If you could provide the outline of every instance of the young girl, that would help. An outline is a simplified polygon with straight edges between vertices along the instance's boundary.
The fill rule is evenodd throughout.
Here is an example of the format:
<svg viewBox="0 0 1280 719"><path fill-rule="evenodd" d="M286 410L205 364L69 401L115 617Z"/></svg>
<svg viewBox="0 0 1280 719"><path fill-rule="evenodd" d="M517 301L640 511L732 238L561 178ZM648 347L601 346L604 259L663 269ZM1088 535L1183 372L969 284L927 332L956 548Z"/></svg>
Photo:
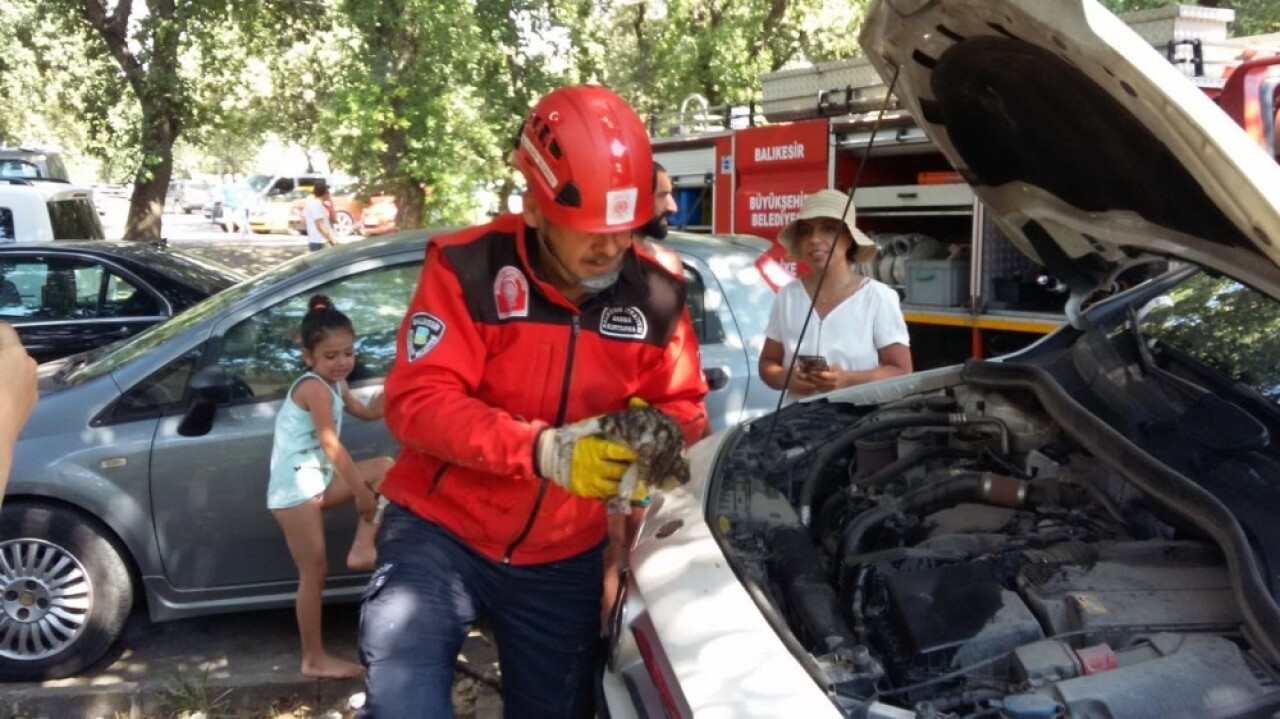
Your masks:
<svg viewBox="0 0 1280 719"><path fill-rule="evenodd" d="M350 677L360 675L362 666L333 657L324 650L321 634L321 604L327 569L322 512L355 500L360 518L346 564L353 569L372 569L375 560L374 537L377 500L375 490L393 461L385 456L354 462L339 440L343 410L361 419L372 420L383 416L383 396L380 391L366 405L352 396L344 380L353 370L355 333L349 318L334 307L327 296L313 295L301 324L302 357L309 371L293 383L276 420L267 503L284 532L289 550L299 572L296 611L302 646L301 674L310 677ZM332 482L335 470L341 481Z"/></svg>

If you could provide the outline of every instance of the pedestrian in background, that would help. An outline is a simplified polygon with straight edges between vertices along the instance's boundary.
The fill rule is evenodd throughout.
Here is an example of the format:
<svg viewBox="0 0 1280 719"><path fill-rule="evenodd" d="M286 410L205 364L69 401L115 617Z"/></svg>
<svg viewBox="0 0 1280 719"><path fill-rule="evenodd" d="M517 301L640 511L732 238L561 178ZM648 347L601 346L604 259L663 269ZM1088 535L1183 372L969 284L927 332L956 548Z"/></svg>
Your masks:
<svg viewBox="0 0 1280 719"><path fill-rule="evenodd" d="M252 237L252 232L249 222L249 207L250 201L247 195L247 188L241 186L238 182L233 182L229 176L221 189L224 228L228 235L238 232L242 240Z"/></svg>
<svg viewBox="0 0 1280 719"><path fill-rule="evenodd" d="M352 395L345 381L353 369L355 333L349 318L324 295L313 296L301 324L302 359L309 370L293 383L276 418L267 504L282 528L291 555L299 571L296 612L302 647L301 671L304 676L326 678L359 676L361 665L328 655L322 643L321 605L328 564L322 512L355 501L360 517L346 564L353 570L373 569L375 558L374 540L377 487L392 462L387 456L354 462L339 438L344 411L362 419L375 420L383 415L383 396L380 391L366 405ZM332 482L335 471L342 481Z"/></svg>
<svg viewBox="0 0 1280 719"><path fill-rule="evenodd" d="M0 323L0 502L1 504L12 464L14 444L34 406L37 398L36 363L25 350L17 334L9 323Z"/></svg>
<svg viewBox="0 0 1280 719"><path fill-rule="evenodd" d="M337 246L336 235L332 228L330 191L326 180L320 179L315 182L312 196L306 200L303 211L305 227L310 251L318 251L327 246Z"/></svg>
<svg viewBox="0 0 1280 719"><path fill-rule="evenodd" d="M511 717L584 717L593 709L606 526L605 499L618 496L620 477L637 456L629 446L594 435L575 439L576 423L615 412L626 422L633 398L642 399L677 421L687 441L699 437L706 422L705 391L692 326L684 312L685 284L632 249L633 232L653 215L651 150L644 124L624 100L603 86L576 86L554 90L536 104L522 127L512 161L527 183L522 212L434 239L427 247L423 272L401 329L396 361L388 377L386 423L403 449L381 490L389 501L377 539L378 564L364 595L360 633L361 654L367 670L365 717L450 717L454 662L471 626L481 615L488 616L502 663L504 715Z"/></svg>
<svg viewBox="0 0 1280 719"><path fill-rule="evenodd" d="M677 254L657 243L667 237L669 230L669 218L675 215L679 209L673 193L673 183L667 170L661 164L654 162L654 213L650 220L639 230L638 235L643 251L656 258L660 264L677 276L683 278L683 266Z"/></svg>
<svg viewBox="0 0 1280 719"><path fill-rule="evenodd" d="M853 270L852 264L872 261L878 251L873 241L855 226L855 208L845 193L825 188L806 197L798 216L783 229L779 237L791 258L808 263L812 272L785 285L775 298L758 367L761 380L775 389L785 389L788 403L800 397L912 372L909 336L896 290ZM799 354L789 377L793 356ZM809 318L803 338L799 334Z"/></svg>

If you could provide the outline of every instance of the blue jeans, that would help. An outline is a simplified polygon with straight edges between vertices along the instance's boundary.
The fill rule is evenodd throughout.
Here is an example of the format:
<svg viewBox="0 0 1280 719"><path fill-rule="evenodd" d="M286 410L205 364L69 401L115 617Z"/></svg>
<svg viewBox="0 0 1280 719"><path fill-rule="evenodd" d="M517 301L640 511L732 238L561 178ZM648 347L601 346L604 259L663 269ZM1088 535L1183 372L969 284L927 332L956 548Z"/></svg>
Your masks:
<svg viewBox="0 0 1280 719"><path fill-rule="evenodd" d="M530 566L503 565L477 553L447 531L393 503L387 507L377 536L378 566L363 596L360 623L360 657L366 668L367 698L359 717L387 719L453 717L451 699L455 660L470 629L480 614L487 614L497 647L502 674L504 717L518 719L591 717L598 646L600 599L603 576L603 545L564 561Z"/></svg>

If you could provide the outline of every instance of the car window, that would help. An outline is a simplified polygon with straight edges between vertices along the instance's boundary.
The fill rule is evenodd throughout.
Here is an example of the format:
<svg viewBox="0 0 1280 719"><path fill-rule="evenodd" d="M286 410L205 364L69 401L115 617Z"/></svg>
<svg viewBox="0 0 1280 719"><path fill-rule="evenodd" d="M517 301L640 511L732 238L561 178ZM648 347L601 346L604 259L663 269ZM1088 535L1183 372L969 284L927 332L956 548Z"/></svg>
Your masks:
<svg viewBox="0 0 1280 719"><path fill-rule="evenodd" d="M127 421L184 410L188 407L188 385L203 352L203 346L188 352L156 371L121 395L120 399L113 405L105 416L110 422Z"/></svg>
<svg viewBox="0 0 1280 719"><path fill-rule="evenodd" d="M56 200L47 203L54 240L104 239L105 235L96 209L91 201L83 198Z"/></svg>
<svg viewBox="0 0 1280 719"><path fill-rule="evenodd" d="M1214 277L1199 272L1143 306L1139 313L1144 334L1177 349L1231 379L1243 383L1274 403L1280 404L1280 364L1276 359L1280 354L1280 302L1226 277Z"/></svg>
<svg viewBox="0 0 1280 719"><path fill-rule="evenodd" d="M250 388L254 399L276 399L284 396L287 389L303 370L298 330L310 296L317 294L329 295L339 310L350 316L356 332L356 368L348 380L354 385L367 381L382 381L394 361L396 334L421 270L421 265L415 262L349 276L303 292L239 322L224 333L218 361L236 381L237 386Z"/></svg>
<svg viewBox="0 0 1280 719"><path fill-rule="evenodd" d="M160 309L156 300L145 291L100 265L87 260L53 259L37 256L33 257L0 260L0 317L12 321L30 320L35 321L81 319L151 315L158 314Z"/></svg>
<svg viewBox="0 0 1280 719"><path fill-rule="evenodd" d="M7 207L0 207L0 242L12 242L16 241L16 230L14 218L12 210Z"/></svg>
<svg viewBox="0 0 1280 719"><path fill-rule="evenodd" d="M700 345L719 344L725 342L725 332L718 313L715 309L707 309L707 287L700 273L685 264L684 270L687 286L687 306L698 341Z"/></svg>
<svg viewBox="0 0 1280 719"><path fill-rule="evenodd" d="M41 173L39 167L35 164L27 161L16 159L5 159L0 161L0 177L25 178L25 179L36 178L41 178Z"/></svg>

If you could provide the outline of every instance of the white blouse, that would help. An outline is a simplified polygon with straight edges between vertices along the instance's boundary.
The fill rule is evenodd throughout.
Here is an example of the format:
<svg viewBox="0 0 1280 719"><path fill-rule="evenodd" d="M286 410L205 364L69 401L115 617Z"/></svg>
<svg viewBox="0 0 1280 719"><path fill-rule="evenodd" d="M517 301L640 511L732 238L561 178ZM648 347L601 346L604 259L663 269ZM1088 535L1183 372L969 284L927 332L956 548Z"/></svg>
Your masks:
<svg viewBox="0 0 1280 719"><path fill-rule="evenodd" d="M910 345L909 335L897 292L881 282L867 278L856 292L838 305L823 319L814 311L798 350L800 355L819 355L825 358L830 368L845 370L870 370L879 366L878 350L893 344ZM767 338L779 342L784 349L783 368L790 367L793 355L797 353L796 341L810 308L811 300L799 278L784 286L776 297L765 332ZM798 399L788 391L787 403Z"/></svg>

